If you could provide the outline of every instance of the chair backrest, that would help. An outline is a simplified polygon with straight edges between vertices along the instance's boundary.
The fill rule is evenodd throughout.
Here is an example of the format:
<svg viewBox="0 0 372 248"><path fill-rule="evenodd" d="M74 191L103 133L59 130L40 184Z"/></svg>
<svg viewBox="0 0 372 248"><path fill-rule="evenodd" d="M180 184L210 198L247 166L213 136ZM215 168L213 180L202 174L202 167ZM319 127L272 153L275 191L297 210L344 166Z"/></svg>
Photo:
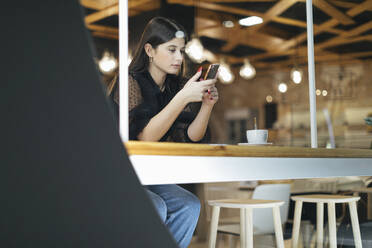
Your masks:
<svg viewBox="0 0 372 248"><path fill-rule="evenodd" d="M255 188L252 198L254 199L273 200L278 200L286 202L280 208L280 214L282 225L286 222L288 218L288 214L290 193L290 184L267 184L263 185L260 185ZM274 227L272 209L253 209L253 218L254 234L261 234L274 233Z"/></svg>

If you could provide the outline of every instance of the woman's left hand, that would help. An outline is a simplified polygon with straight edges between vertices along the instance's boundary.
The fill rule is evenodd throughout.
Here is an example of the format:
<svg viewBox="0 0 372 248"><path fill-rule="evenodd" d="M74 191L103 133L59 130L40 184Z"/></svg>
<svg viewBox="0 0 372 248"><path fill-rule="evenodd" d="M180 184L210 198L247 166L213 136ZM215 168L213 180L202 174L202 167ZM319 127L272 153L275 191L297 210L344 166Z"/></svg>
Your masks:
<svg viewBox="0 0 372 248"><path fill-rule="evenodd" d="M211 106L213 106L218 100L219 99L217 87L213 86L209 88L207 92L205 92L203 96L203 100L202 103Z"/></svg>

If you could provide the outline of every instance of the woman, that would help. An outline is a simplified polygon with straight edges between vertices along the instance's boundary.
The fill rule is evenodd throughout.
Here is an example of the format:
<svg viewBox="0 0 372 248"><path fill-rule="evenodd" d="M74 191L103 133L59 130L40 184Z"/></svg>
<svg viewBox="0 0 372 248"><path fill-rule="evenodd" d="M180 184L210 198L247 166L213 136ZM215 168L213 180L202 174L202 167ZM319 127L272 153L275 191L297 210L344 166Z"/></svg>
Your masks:
<svg viewBox="0 0 372 248"><path fill-rule="evenodd" d="M188 142L202 142L206 140L206 134L207 126L213 106L218 101L218 93L215 85L216 79L198 81L202 73L201 66L196 74L187 81L182 79L184 68L183 62L185 46L187 39L185 30L178 24L166 18L156 17L147 24L129 68L129 135L131 140L153 141ZM153 202L161 218L170 231L180 247L187 247L191 240L198 218L200 210L200 203L197 197L177 185L156 185L146 187L149 195ZM118 90L116 85L112 95L114 100L118 105ZM191 103L202 102L197 114Z"/></svg>

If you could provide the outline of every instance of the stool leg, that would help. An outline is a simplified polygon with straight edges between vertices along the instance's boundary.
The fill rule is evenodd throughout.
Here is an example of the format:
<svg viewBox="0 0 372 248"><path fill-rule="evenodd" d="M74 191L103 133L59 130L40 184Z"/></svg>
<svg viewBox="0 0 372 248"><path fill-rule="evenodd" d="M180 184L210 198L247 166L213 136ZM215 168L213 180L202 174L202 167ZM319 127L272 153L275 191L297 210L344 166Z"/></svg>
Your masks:
<svg viewBox="0 0 372 248"><path fill-rule="evenodd" d="M245 248L246 246L246 232L247 234L246 227L246 213L244 208L241 208L240 211L240 246L241 248Z"/></svg>
<svg viewBox="0 0 372 248"><path fill-rule="evenodd" d="M216 244L217 232L219 215L220 211L220 207L218 206L213 206L212 211L212 217L210 227L209 244L209 248L215 248Z"/></svg>
<svg viewBox="0 0 372 248"><path fill-rule="evenodd" d="M295 206L294 220L292 234L292 248L296 248L298 245L299 231L300 227L301 217L302 206L303 202L301 201L296 201Z"/></svg>
<svg viewBox="0 0 372 248"><path fill-rule="evenodd" d="M336 224L335 207L335 203L329 202L328 203L328 220L329 226L328 224L329 230L329 234L330 248L336 248L337 246L336 228Z"/></svg>
<svg viewBox="0 0 372 248"><path fill-rule="evenodd" d="M273 208L274 225L275 231L276 243L278 248L284 248L284 244L282 228L281 220L280 215L280 211L278 206L277 206Z"/></svg>
<svg viewBox="0 0 372 248"><path fill-rule="evenodd" d="M323 246L323 233L324 209L324 204L320 202L318 202L317 205L317 225L316 229L317 237L317 248L322 248Z"/></svg>
<svg viewBox="0 0 372 248"><path fill-rule="evenodd" d="M237 237L234 235L228 235L228 247L231 248L236 248L237 244Z"/></svg>
<svg viewBox="0 0 372 248"><path fill-rule="evenodd" d="M246 233L246 239L245 237L246 244L245 248L253 248L253 221L252 212L252 208L246 208L244 209L245 213L245 219L246 217L245 223L246 229L245 227Z"/></svg>
<svg viewBox="0 0 372 248"><path fill-rule="evenodd" d="M356 248L360 248L362 247L361 236L359 226L358 216L357 212L356 203L354 200L353 202L349 202L349 207L351 218L353 233L355 246Z"/></svg>

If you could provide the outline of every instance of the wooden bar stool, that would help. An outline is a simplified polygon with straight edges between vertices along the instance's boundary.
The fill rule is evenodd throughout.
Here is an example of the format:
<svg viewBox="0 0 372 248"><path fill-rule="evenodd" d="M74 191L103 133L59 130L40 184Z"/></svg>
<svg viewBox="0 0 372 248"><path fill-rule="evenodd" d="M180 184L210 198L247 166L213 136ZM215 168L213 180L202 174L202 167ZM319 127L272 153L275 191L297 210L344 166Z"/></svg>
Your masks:
<svg viewBox="0 0 372 248"><path fill-rule="evenodd" d="M296 202L292 235L292 248L296 248L298 244L299 231L301 219L302 206L303 202L316 203L317 209L317 222L316 226L317 234L317 248L322 247L323 245L323 218L324 203L327 203L328 207L328 216L329 232L330 248L337 248L336 223L335 203L348 203L350 212L353 232L354 238L355 247L360 248L362 247L360 230L359 225L356 203L361 197L346 196L340 195L324 195L304 195L294 196L290 198Z"/></svg>
<svg viewBox="0 0 372 248"><path fill-rule="evenodd" d="M208 201L208 204L212 206L212 216L210 228L209 244L209 248L214 248L216 244L217 233L220 207L229 208L240 208L240 236L241 248L253 248L253 229L252 210L256 208L273 208L273 216L274 222L277 247L284 248L284 243L283 239L282 226L280 216L280 206L284 204L284 201L263 200L257 199L227 199L223 200L216 200Z"/></svg>

